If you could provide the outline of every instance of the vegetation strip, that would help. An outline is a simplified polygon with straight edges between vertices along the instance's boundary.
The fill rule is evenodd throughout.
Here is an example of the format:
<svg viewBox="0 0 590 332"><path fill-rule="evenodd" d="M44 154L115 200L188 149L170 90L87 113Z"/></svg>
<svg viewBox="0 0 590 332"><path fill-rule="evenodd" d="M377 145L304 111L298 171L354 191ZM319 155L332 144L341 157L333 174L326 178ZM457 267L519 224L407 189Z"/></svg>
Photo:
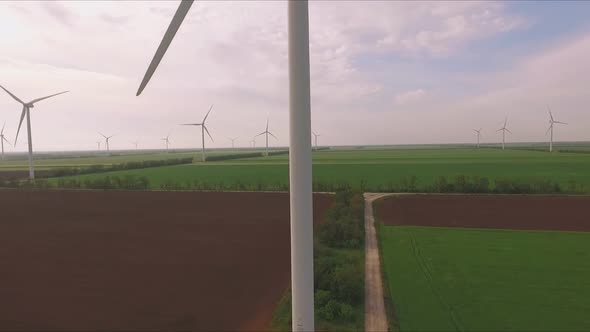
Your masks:
<svg viewBox="0 0 590 332"><path fill-rule="evenodd" d="M317 330L330 331L358 331L364 329L364 221L364 200L361 193L348 190L336 192L334 205L330 208L326 214L325 222L317 225L314 244L315 325ZM290 293L287 293L277 306L273 316L272 330L289 331L291 327L291 308Z"/></svg>

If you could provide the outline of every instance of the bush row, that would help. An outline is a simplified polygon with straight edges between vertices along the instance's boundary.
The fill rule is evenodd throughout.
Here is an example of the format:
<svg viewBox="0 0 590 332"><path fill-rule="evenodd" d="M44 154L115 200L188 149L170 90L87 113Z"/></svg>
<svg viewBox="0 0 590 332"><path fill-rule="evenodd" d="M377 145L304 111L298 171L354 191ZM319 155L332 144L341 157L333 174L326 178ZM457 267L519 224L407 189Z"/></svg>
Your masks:
<svg viewBox="0 0 590 332"><path fill-rule="evenodd" d="M59 168L49 173L50 176L55 177L71 176L95 173L109 172L112 171L127 170L147 168L185 164L189 164L193 162L193 157L187 157L185 158L179 158L160 160L133 161L110 165L111 166L99 164L86 167L69 167Z"/></svg>
<svg viewBox="0 0 590 332"><path fill-rule="evenodd" d="M12 180L4 181L0 178L0 187L31 189L51 189L55 188L76 189L120 190L146 190L150 189L150 183L148 178L144 176L138 177L131 175L126 175L124 176L107 176L103 177L79 179L73 178L61 178L57 179L57 182L48 181L47 179L37 179L33 181L25 180Z"/></svg>

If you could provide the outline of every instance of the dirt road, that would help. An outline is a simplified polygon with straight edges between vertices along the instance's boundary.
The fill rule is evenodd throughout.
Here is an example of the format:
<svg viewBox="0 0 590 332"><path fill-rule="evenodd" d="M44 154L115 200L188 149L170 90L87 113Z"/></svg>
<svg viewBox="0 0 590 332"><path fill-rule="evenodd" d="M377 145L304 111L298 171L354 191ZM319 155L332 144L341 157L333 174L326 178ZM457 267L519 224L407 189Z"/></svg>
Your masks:
<svg viewBox="0 0 590 332"><path fill-rule="evenodd" d="M383 288L380 265L379 251L372 207L373 201L388 194L379 194L365 193L365 230L366 234L365 247L365 331L387 331L387 320L385 310Z"/></svg>

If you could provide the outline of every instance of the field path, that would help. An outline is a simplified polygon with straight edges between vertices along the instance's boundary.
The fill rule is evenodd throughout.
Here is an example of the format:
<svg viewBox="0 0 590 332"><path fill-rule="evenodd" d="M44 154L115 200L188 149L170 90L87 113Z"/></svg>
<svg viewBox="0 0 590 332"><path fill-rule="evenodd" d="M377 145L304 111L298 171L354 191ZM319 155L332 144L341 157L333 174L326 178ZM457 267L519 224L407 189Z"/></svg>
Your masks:
<svg viewBox="0 0 590 332"><path fill-rule="evenodd" d="M365 331L388 331L387 320L385 310L383 288L378 245L373 212L373 202L377 199L390 194L382 194L364 193L365 203L365 230L366 234L365 247Z"/></svg>

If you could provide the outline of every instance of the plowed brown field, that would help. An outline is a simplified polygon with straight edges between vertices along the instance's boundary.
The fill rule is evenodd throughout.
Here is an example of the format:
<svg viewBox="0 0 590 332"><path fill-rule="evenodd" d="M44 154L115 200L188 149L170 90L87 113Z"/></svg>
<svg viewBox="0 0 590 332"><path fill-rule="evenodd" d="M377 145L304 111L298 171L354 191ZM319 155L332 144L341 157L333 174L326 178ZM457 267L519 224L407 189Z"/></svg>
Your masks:
<svg viewBox="0 0 590 332"><path fill-rule="evenodd" d="M377 202L377 214L380 221L388 225L406 225L452 227L514 229L584 231L590 231L590 196L532 196L488 195L401 195L388 197Z"/></svg>
<svg viewBox="0 0 590 332"><path fill-rule="evenodd" d="M282 193L203 193L181 192L136 192L0 191L0 330L71 331L96 330L164 330L168 331L223 330L263 330L268 327L274 307L288 286L290 278L289 196ZM333 201L331 195L314 195L314 215L316 222Z"/></svg>

